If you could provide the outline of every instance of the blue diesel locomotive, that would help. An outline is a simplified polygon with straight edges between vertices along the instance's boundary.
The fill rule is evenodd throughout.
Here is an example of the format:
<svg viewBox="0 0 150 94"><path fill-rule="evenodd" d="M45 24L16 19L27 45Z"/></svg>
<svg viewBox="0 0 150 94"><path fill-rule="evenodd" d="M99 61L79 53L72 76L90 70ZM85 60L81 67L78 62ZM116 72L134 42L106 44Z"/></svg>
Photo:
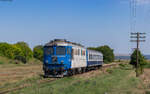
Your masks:
<svg viewBox="0 0 150 94"><path fill-rule="evenodd" d="M79 73L83 73L89 70L98 68L103 65L103 55L99 52L91 50L86 49L85 47L79 44L70 42L63 39L56 39L48 43L44 46L44 58L43 69L46 77L62 77L68 75L73 75Z"/></svg>

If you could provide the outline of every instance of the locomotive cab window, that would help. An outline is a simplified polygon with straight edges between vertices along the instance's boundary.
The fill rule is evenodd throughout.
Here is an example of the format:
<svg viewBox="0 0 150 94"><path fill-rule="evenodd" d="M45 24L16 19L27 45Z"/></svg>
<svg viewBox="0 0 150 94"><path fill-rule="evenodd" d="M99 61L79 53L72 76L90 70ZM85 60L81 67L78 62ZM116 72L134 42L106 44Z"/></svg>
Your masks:
<svg viewBox="0 0 150 94"><path fill-rule="evenodd" d="M67 48L67 53L68 55L72 53L71 52L70 48Z"/></svg>
<svg viewBox="0 0 150 94"><path fill-rule="evenodd" d="M53 55L54 54L54 50L53 47L45 47L44 49L44 53L47 55Z"/></svg>
<svg viewBox="0 0 150 94"><path fill-rule="evenodd" d="M66 48L64 47L56 47L56 55L65 55L66 53Z"/></svg>

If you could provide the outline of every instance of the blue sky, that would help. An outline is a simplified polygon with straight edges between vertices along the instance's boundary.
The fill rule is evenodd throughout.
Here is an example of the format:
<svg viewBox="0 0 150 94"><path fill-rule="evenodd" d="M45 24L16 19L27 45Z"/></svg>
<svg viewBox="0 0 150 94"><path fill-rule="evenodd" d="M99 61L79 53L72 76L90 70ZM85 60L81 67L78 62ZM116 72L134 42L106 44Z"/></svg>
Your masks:
<svg viewBox="0 0 150 94"><path fill-rule="evenodd" d="M86 47L95 46L109 45L113 49L116 54L128 54L132 52L131 48L135 47L134 43L130 43L130 14L129 0L12 0L12 2L5 0L7 1L0 1L0 42L4 42L15 43L19 41L23 41L27 42L32 49L36 45L42 44L43 45L49 41L56 38L61 38L65 39L85 45ZM146 0L137 0L138 2L137 8L136 29L137 32L146 32L147 34L146 42L142 44L141 49L144 54L150 54L150 37L149 39L150 33L150 3Z"/></svg>

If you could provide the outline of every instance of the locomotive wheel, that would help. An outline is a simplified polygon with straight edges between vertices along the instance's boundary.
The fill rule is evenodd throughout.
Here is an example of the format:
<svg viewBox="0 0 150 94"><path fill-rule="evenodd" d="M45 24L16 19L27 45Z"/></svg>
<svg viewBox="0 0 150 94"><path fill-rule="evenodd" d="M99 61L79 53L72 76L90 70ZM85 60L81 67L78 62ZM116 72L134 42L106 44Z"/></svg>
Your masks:
<svg viewBox="0 0 150 94"><path fill-rule="evenodd" d="M77 74L76 73L76 69L73 69L72 72L73 75Z"/></svg>
<svg viewBox="0 0 150 94"><path fill-rule="evenodd" d="M86 68L82 68L82 73L85 73L86 72Z"/></svg>
<svg viewBox="0 0 150 94"><path fill-rule="evenodd" d="M69 70L68 72L68 76L72 76L73 75L72 70Z"/></svg>
<svg viewBox="0 0 150 94"><path fill-rule="evenodd" d="M82 72L82 68L78 68L77 70L80 75Z"/></svg>

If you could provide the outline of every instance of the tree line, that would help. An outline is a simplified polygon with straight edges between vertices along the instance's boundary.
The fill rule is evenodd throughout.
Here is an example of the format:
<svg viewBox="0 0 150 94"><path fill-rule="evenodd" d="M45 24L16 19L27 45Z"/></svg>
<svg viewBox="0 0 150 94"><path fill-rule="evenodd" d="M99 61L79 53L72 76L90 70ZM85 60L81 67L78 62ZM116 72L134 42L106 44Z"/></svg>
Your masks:
<svg viewBox="0 0 150 94"><path fill-rule="evenodd" d="M38 45L33 48L33 51L26 42L18 42L14 44L10 44L5 42L6 43L0 43L0 56L7 57L7 58L20 61L24 63L27 63L30 59L35 58L41 61L43 61L43 47L42 45ZM105 63L113 62L115 57L113 52L113 48L112 50L109 46L105 45L104 46L96 47L91 47L87 48L90 49L102 52L104 60L104 64Z"/></svg>
<svg viewBox="0 0 150 94"><path fill-rule="evenodd" d="M10 59L21 61L21 62L26 63L31 59L33 58L33 57L42 61L43 59L43 46L41 45L35 46L33 50L32 52L32 50L26 42L18 42L14 44L10 44L5 42L6 43L0 43L0 56L6 57Z"/></svg>

